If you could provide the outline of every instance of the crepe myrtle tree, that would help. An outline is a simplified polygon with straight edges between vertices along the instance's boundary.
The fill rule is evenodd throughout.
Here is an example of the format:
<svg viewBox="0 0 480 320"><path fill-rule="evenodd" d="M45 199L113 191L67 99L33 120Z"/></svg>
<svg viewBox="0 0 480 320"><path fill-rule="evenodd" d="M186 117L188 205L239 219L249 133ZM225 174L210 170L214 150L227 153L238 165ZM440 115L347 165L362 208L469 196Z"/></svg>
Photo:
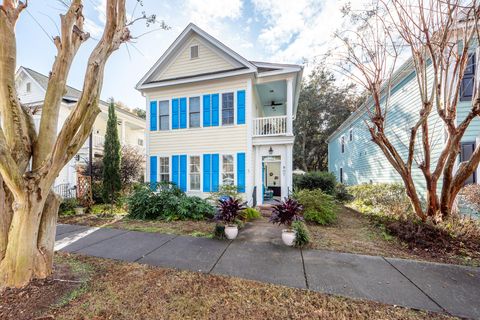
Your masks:
<svg viewBox="0 0 480 320"><path fill-rule="evenodd" d="M402 179L414 211L423 221L430 219L436 223L452 214L456 197L468 177L472 175L480 162L480 144L476 147L470 159L463 162L455 169L460 149L460 143L465 132L474 119L480 117L480 92L477 69L477 80L469 79L473 94L471 101L462 103L462 109L467 103L466 116L459 117L459 106L465 71L475 52L478 60L480 1L444 0L440 1L406 0L381 0L373 3L372 7L360 13L345 6L344 11L352 28L336 33L336 38L340 41L342 50L338 52L339 60L336 64L341 72L363 86L370 95L365 107L367 114L365 122L372 140L381 150L386 158ZM390 94L397 81L394 74L399 58L404 54L410 56L407 67L408 72L415 72L416 90L420 98L415 106L415 112L409 125L405 128L406 138L399 138L399 127L392 128L393 121L387 121L392 107L390 103ZM415 185L412 170L415 165L420 169L426 188L425 204ZM437 115L441 126L431 125L431 118ZM443 144L438 156L431 150L438 144Z"/></svg>
<svg viewBox="0 0 480 320"><path fill-rule="evenodd" d="M38 134L36 132L30 111L20 103L15 85L16 51L15 25L28 3L14 0L4 0L0 5L0 215L0 288L25 286L33 278L45 278L52 273L54 240L59 200L51 188L60 171L79 150L90 133L95 119L100 111L98 104L103 81L105 64L112 53L122 44L132 39L129 27L133 22L143 19L150 23L155 20L154 16L147 17L145 14L131 21L127 21L125 0L106 0L106 20L103 34L89 56L81 96L58 133L57 129L60 105L65 92L66 82L72 62L80 46L89 39L89 35L84 29L83 5L81 0L73 0L65 2L66 12L60 15L60 34L53 39L57 52L49 77L44 102L42 106L41 117Z"/></svg>

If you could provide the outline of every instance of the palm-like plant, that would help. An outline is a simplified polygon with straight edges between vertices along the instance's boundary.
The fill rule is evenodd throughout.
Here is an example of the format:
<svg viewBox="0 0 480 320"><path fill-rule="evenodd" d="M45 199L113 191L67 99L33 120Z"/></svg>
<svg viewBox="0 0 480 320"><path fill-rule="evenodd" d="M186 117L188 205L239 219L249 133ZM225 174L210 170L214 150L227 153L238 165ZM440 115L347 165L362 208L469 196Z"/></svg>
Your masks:
<svg viewBox="0 0 480 320"><path fill-rule="evenodd" d="M235 199L229 195L228 197L218 200L218 210L215 219L218 221L223 221L227 224L233 224L237 218L240 212L246 208L245 203L241 203L239 199Z"/></svg>
<svg viewBox="0 0 480 320"><path fill-rule="evenodd" d="M283 224L289 227L291 226L292 222L297 221L303 221L303 217L301 215L304 209L302 205L296 200L292 198L284 198L286 199L273 206L273 212L269 220L273 223Z"/></svg>

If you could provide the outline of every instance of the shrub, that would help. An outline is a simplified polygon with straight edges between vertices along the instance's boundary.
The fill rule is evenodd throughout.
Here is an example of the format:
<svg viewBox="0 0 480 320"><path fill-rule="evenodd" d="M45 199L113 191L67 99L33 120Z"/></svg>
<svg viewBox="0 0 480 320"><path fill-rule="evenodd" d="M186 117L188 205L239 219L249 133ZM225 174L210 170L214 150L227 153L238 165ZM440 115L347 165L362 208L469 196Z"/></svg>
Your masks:
<svg viewBox="0 0 480 320"><path fill-rule="evenodd" d="M310 235L308 230L307 227L304 222L300 221L296 221L292 223L292 227L296 234L294 245L297 247L303 247L307 245L310 241Z"/></svg>
<svg viewBox="0 0 480 320"><path fill-rule="evenodd" d="M222 221L227 224L231 224L235 223L241 211L245 209L245 204L240 202L240 200L229 196L228 198L218 200L218 210L215 219L218 221Z"/></svg>
<svg viewBox="0 0 480 320"><path fill-rule="evenodd" d="M478 212L480 212L480 185L476 184L470 184L466 186L460 191L460 193L463 198L472 209Z"/></svg>
<svg viewBox="0 0 480 320"><path fill-rule="evenodd" d="M338 201L343 202L348 202L353 200L353 196L348 192L346 185L345 185L341 183L337 183L335 189L335 197Z"/></svg>
<svg viewBox="0 0 480 320"><path fill-rule="evenodd" d="M273 223L277 223L281 225L285 225L289 227L291 226L292 222L297 221L302 221L303 219L301 216L304 208L298 201L292 198L286 198L286 199L273 206L273 211L271 216L269 220Z"/></svg>
<svg viewBox="0 0 480 320"><path fill-rule="evenodd" d="M261 217L261 215L259 211L253 208L246 208L243 213L243 217L245 221L249 221L257 219Z"/></svg>
<svg viewBox="0 0 480 320"><path fill-rule="evenodd" d="M399 217L409 215L411 212L411 207L410 202L406 194L403 184L395 183L391 184L385 183L379 184L364 184L347 187L348 192L352 194L354 198L352 205L358 210L364 213L368 213L388 215L393 215Z"/></svg>
<svg viewBox="0 0 480 320"><path fill-rule="evenodd" d="M316 190L301 190L295 193L295 197L304 207L304 216L305 220L311 222L322 225L327 225L333 223L336 219L336 210L337 208L333 196L327 194L318 189Z"/></svg>
<svg viewBox="0 0 480 320"><path fill-rule="evenodd" d="M319 172L310 172L303 175L296 175L294 181L294 187L299 190L306 189L310 190L319 189L328 194L333 195L335 194L335 187L337 183L336 178L332 173L327 172L323 172L317 171Z"/></svg>
<svg viewBox="0 0 480 320"><path fill-rule="evenodd" d="M220 185L218 191L210 193L208 199L212 201L217 202L219 199L224 198L231 197L235 199L241 199L237 186L231 185Z"/></svg>
<svg viewBox="0 0 480 320"><path fill-rule="evenodd" d="M136 186L132 194L127 200L129 212L129 217L135 219L148 219L150 220L157 219L170 221L175 220L199 220L213 217L215 209L208 202L198 197L189 197L173 184L163 183L157 185L158 192L153 192L150 188L145 185L140 185Z"/></svg>
<svg viewBox="0 0 480 320"><path fill-rule="evenodd" d="M68 215L74 213L74 210L79 204L78 200L75 198L66 198L68 199L63 199L59 207L59 214L62 215Z"/></svg>

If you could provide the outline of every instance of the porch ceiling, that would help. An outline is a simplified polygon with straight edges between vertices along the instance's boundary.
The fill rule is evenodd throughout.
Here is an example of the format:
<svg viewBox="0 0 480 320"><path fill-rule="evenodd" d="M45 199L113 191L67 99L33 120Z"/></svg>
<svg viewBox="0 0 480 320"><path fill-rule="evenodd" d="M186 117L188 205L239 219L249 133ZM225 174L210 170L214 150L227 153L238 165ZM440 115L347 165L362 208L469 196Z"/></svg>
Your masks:
<svg viewBox="0 0 480 320"><path fill-rule="evenodd" d="M280 80L282 81L277 81L259 84L256 85L256 87L260 102L265 116L272 116L285 115L286 113L287 86L285 80Z"/></svg>

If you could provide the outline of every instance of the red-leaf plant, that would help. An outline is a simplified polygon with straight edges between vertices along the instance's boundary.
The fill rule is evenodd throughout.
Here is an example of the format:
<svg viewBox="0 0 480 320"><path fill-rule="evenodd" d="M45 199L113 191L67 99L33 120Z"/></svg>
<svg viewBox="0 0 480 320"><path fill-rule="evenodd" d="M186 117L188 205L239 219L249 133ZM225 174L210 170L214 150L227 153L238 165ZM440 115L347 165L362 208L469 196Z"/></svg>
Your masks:
<svg viewBox="0 0 480 320"><path fill-rule="evenodd" d="M304 207L296 200L292 198L286 198L282 201L273 206L273 212L269 220L270 222L288 226L289 229L294 221L303 221L303 217L301 215L304 209Z"/></svg>
<svg viewBox="0 0 480 320"><path fill-rule="evenodd" d="M218 200L218 210L215 216L215 220L220 221L224 221L228 225L233 224L239 215L239 213L245 209L246 207L245 203L241 203L239 199L235 199L230 196L223 198Z"/></svg>

